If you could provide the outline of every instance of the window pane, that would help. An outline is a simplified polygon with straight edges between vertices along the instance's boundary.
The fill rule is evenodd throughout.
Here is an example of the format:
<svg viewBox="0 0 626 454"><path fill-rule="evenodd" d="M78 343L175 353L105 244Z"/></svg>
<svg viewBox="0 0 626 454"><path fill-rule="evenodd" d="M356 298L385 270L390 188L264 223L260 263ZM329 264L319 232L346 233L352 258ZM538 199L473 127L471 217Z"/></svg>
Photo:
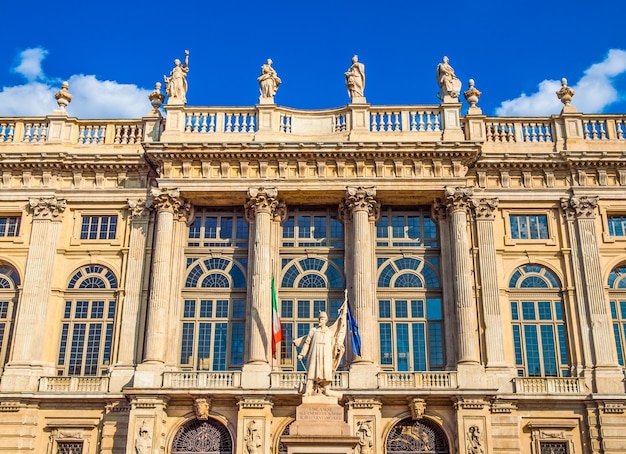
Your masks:
<svg viewBox="0 0 626 454"><path fill-rule="evenodd" d="M428 370L426 364L426 352L425 331L425 327L423 323L415 323L412 325L413 343L413 351L414 371L424 371Z"/></svg>
<svg viewBox="0 0 626 454"><path fill-rule="evenodd" d="M392 347L391 328L391 324L387 323L383 323L379 325L380 335L381 364L382 365L391 365L393 360L392 355Z"/></svg>
<svg viewBox="0 0 626 454"><path fill-rule="evenodd" d="M397 359L397 364L396 369L399 371L409 371L409 350L408 327L408 323L396 324L396 337Z"/></svg>

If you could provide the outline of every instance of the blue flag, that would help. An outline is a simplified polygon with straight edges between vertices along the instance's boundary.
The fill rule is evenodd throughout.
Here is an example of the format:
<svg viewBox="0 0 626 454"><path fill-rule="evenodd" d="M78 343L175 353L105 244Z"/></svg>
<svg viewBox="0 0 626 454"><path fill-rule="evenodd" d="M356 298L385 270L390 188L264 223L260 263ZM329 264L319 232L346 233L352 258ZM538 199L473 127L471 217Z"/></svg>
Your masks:
<svg viewBox="0 0 626 454"><path fill-rule="evenodd" d="M357 323L352 314L349 302L348 301L347 308L347 318L348 324L351 334L352 347L353 351L356 355L361 356L361 340L359 332Z"/></svg>

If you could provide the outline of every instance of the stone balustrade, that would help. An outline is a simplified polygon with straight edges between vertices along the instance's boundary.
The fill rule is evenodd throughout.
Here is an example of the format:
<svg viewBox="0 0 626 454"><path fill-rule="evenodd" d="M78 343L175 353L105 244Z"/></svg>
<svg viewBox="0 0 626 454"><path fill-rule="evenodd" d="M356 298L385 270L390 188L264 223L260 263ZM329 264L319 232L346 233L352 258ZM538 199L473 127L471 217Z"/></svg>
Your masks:
<svg viewBox="0 0 626 454"><path fill-rule="evenodd" d="M514 389L516 394L579 394L587 392L583 379L574 377L570 378L544 377L519 377L513 379L514 383Z"/></svg>
<svg viewBox="0 0 626 454"><path fill-rule="evenodd" d="M68 393L107 393L109 386L109 377L78 376L66 377L60 377L55 376L51 377L41 377L39 381L39 392Z"/></svg>
<svg viewBox="0 0 626 454"><path fill-rule="evenodd" d="M453 389L457 388L457 377L456 372L381 372L378 376L378 385L380 389Z"/></svg>
<svg viewBox="0 0 626 454"><path fill-rule="evenodd" d="M234 371L213 372L195 371L187 372L164 372L163 377L163 387L177 389L199 388L206 389L232 389L241 387L241 373Z"/></svg>

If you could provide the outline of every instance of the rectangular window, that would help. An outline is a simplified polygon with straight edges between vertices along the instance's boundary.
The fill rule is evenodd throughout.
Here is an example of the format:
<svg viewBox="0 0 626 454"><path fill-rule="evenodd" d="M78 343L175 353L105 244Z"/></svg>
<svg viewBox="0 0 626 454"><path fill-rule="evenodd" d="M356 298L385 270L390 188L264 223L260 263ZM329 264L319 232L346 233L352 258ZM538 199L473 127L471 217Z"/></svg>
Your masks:
<svg viewBox="0 0 626 454"><path fill-rule="evenodd" d="M247 247L248 243L248 224L244 218L241 210L237 209L231 211L217 212L201 207L196 209L196 216L189 227L187 247Z"/></svg>
<svg viewBox="0 0 626 454"><path fill-rule="evenodd" d="M430 217L429 212L427 208L419 209L409 212L403 212L396 209L387 208L381 211L381 215L376 224L377 247L438 247L437 231L437 227Z"/></svg>
<svg viewBox="0 0 626 454"><path fill-rule="evenodd" d="M117 216L83 216L80 235L80 239L87 240L112 240L116 238Z"/></svg>
<svg viewBox="0 0 626 454"><path fill-rule="evenodd" d="M319 210L314 213L301 211L296 208L293 213L289 215L282 225L282 247L343 247L343 225L332 211L328 209Z"/></svg>
<svg viewBox="0 0 626 454"><path fill-rule="evenodd" d="M608 215L608 221L609 235L612 236L622 237L626 236L626 215Z"/></svg>
<svg viewBox="0 0 626 454"><path fill-rule="evenodd" d="M12 216L10 217L6 216L2 216L0 219L0 237L16 237L19 233L20 217L16 216Z"/></svg>
<svg viewBox="0 0 626 454"><path fill-rule="evenodd" d="M83 454L83 441L57 441L58 454Z"/></svg>
<svg viewBox="0 0 626 454"><path fill-rule="evenodd" d="M510 215L509 218L511 229L511 238L521 240L544 239L549 239L547 215Z"/></svg>

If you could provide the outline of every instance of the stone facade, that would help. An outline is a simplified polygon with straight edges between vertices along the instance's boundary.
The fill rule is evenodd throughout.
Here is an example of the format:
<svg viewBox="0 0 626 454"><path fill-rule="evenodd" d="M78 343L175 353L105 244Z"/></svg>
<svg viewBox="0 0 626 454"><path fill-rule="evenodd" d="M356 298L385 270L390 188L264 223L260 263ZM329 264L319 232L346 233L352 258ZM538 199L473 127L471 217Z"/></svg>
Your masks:
<svg viewBox="0 0 626 454"><path fill-rule="evenodd" d="M165 105L162 118L158 90L150 96L156 108L141 120L86 120L69 117L62 107L43 118L0 118L0 451L43 453L286 453L306 437L324 436L300 423L289 429L299 411L308 424L344 423L346 445L339 451L328 445L318 452L393 453L622 453L626 451L624 363L626 342L626 115L583 115L568 103L561 114L546 118L496 118L484 116L473 97L466 116L455 98L439 105L374 107L363 102L332 110L300 111L265 102L250 108L189 107L179 102ZM332 388L341 393L340 406L326 409L300 407L304 370L290 342L308 331L321 309L334 318L345 288L360 331L360 355L348 343ZM284 339L272 355L272 284L274 280Z"/></svg>

